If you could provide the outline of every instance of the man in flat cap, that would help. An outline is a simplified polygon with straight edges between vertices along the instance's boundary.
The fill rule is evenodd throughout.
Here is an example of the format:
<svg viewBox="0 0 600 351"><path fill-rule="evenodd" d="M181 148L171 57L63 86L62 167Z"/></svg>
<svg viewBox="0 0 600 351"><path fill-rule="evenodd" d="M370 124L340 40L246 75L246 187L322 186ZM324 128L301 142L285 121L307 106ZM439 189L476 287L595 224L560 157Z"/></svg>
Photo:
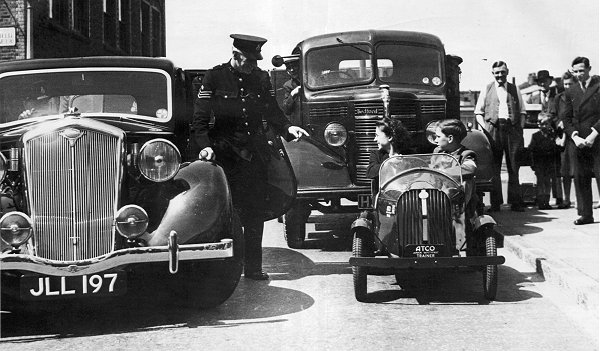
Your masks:
<svg viewBox="0 0 600 351"><path fill-rule="evenodd" d="M234 206L239 214L244 229L245 245L245 261L244 276L250 279L265 280L269 277L262 269L262 241L264 222L264 215L261 210L265 201L267 175L265 153L263 147L267 142L263 124L267 125L289 141L309 134L300 127L292 126L279 107L267 73L257 67L257 60L262 60L261 49L266 39L250 35L232 34L233 41L232 58L226 63L217 66L207 71L195 101L192 131L195 140L201 150L199 158L203 160L214 160L222 166L227 176L231 188ZM214 126L210 129L211 116L214 116Z"/></svg>

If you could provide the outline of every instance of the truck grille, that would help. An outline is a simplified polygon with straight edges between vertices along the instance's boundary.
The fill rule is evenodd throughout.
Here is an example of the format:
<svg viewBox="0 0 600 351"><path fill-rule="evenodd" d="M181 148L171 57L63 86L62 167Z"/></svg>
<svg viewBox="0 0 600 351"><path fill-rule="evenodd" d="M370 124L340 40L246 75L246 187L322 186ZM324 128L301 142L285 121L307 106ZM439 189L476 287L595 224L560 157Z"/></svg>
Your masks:
<svg viewBox="0 0 600 351"><path fill-rule="evenodd" d="M446 112L446 105L444 101L434 101L432 102L422 102L421 105L421 110L422 114L445 114Z"/></svg>
<svg viewBox="0 0 600 351"><path fill-rule="evenodd" d="M309 112L309 117L311 120L316 119L326 119L332 121L338 121L342 120L347 117L347 105L340 106L331 106L323 107L311 108Z"/></svg>
<svg viewBox="0 0 600 351"><path fill-rule="evenodd" d="M355 133L357 150L356 169L356 184L361 185L370 185L371 180L366 177L366 170L369 163L369 156L371 151L377 149L377 145L374 139L375 136L374 131L377 121L381 119L383 115L383 101L369 101L367 102L355 102ZM417 131L417 106L415 101L407 100L392 100L390 103L390 112L393 118L400 119L405 127L410 131Z"/></svg>
<svg viewBox="0 0 600 351"><path fill-rule="evenodd" d="M429 196L427 200L428 226L428 244L445 244L454 249L456 239L453 233L452 214L452 208L450 200L444 192L436 189L426 189ZM423 229L421 213L421 201L418 196L420 190L410 190L402 195L399 200L397 206L398 212L399 244L403 247L410 244L423 244Z"/></svg>
<svg viewBox="0 0 600 351"><path fill-rule="evenodd" d="M114 240L113 220L118 198L119 183L121 174L120 164L123 141L123 134L79 128L66 127L57 129L24 141L24 156L30 201L30 207L34 228L37 256L55 260L70 261L93 258L112 251L114 247ZM64 136L65 131L82 133L75 141Z"/></svg>

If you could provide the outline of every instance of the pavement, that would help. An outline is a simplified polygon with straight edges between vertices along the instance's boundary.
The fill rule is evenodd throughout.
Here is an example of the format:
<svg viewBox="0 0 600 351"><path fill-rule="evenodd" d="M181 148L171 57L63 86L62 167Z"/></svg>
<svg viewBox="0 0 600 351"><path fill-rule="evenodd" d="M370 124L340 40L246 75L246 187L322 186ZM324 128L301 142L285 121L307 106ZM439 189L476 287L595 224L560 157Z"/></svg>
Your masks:
<svg viewBox="0 0 600 351"><path fill-rule="evenodd" d="M594 215L595 223L584 225L576 225L572 222L578 217L574 202L570 209L557 209L552 200L553 210L538 210L536 206L532 204L528 206L524 212L512 212L509 205L503 205L501 211L490 213L498 223L497 231L504 235L504 247L533 267L539 273L543 275L545 281L556 286L586 312L598 320L599 312L599 291L598 287L599 269L600 209L595 209ZM529 182L535 183L535 178L529 167L522 167L520 171L520 183ZM598 192L594 183L593 187L594 195L594 203L598 204ZM506 195L506 174L502 174L504 193ZM575 202L574 185L571 196L571 201ZM487 193L484 202L489 204Z"/></svg>

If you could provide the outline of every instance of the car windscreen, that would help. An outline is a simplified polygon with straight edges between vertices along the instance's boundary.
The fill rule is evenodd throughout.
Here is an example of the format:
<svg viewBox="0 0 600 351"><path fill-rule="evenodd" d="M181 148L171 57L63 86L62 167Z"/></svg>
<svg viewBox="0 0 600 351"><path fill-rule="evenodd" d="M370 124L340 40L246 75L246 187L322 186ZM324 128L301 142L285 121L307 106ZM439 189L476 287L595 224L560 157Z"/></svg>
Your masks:
<svg viewBox="0 0 600 351"><path fill-rule="evenodd" d="M456 188L462 181L461 168L456 158L448 154L422 154L420 155L401 155L391 157L383 162L380 169L379 176L380 189L383 191L392 189L404 192L411 189L420 188Z"/></svg>
<svg viewBox="0 0 600 351"><path fill-rule="evenodd" d="M442 69L442 53L437 49L429 47L425 47L394 43L387 44L379 44L376 48L376 54L378 70L378 77L381 82L403 84L440 86L443 82Z"/></svg>
<svg viewBox="0 0 600 351"><path fill-rule="evenodd" d="M312 89L318 89L339 86L348 86L368 83L374 78L372 58L372 47L367 44L343 44L343 45L314 49L309 51L306 56L306 69L308 87Z"/></svg>
<svg viewBox="0 0 600 351"><path fill-rule="evenodd" d="M9 123L21 119L38 118L70 112L101 114L105 116L131 115L136 117L160 119L169 118L171 114L171 90L169 76L160 70L103 69L58 69L38 71L10 72L0 76L0 123Z"/></svg>

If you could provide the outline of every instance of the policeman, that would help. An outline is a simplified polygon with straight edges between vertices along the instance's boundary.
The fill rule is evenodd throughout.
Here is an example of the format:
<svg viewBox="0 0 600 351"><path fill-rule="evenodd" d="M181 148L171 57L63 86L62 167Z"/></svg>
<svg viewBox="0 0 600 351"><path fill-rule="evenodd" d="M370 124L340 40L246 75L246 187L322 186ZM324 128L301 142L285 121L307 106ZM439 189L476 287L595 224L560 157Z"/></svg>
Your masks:
<svg viewBox="0 0 600 351"><path fill-rule="evenodd" d="M250 35L232 34L233 41L232 56L229 62L217 66L207 71L195 101L192 131L195 140L201 150L199 156L200 160L214 160L222 166L227 176L231 189L234 206L239 214L244 229L245 245L245 260L244 277L256 280L265 280L269 277L262 269L262 239L264 226L262 209L265 201L266 177L266 152L262 151L267 142L263 129L266 124L288 141L309 135L304 129L291 125L277 104L268 73L257 67L257 60L262 60L261 49L266 39ZM210 129L211 116L214 116L214 125Z"/></svg>

